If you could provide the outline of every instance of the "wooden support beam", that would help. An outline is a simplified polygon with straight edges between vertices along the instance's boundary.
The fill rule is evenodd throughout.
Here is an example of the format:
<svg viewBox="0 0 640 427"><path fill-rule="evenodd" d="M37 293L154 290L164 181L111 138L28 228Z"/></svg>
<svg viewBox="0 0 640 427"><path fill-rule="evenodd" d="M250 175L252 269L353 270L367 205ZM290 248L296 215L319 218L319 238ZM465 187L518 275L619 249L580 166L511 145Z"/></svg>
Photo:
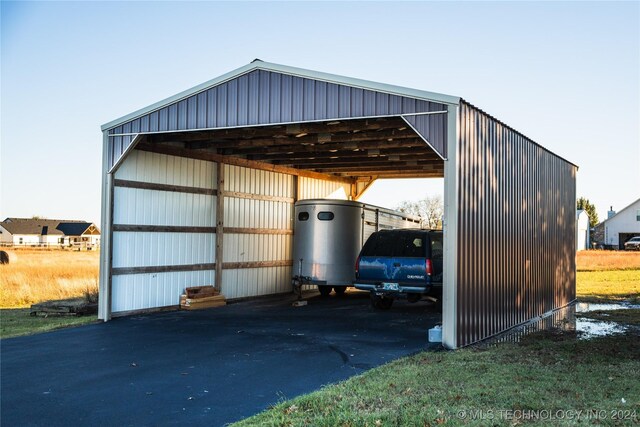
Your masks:
<svg viewBox="0 0 640 427"><path fill-rule="evenodd" d="M422 161L436 161L440 158L434 154L408 155L401 155L374 156L346 157L335 156L331 157L314 157L303 159L281 160L273 162L280 165L288 165L294 167L302 167L315 169L315 165L345 165L355 165L380 164L396 163Z"/></svg>
<svg viewBox="0 0 640 427"><path fill-rule="evenodd" d="M390 161L388 165L382 165L344 166L334 167L316 168L319 170L326 170L338 173L347 174L353 172L362 172L362 175L378 175L378 173L388 171L402 171L406 170L419 171L425 171L442 170L442 168L438 168L433 164L421 164L410 166L403 164L394 164Z"/></svg>
<svg viewBox="0 0 640 427"><path fill-rule="evenodd" d="M202 264L174 265L148 266L134 267L120 267L112 269L112 275L139 274L174 272L186 272L197 271L212 270L216 269L216 264L204 263Z"/></svg>
<svg viewBox="0 0 640 427"><path fill-rule="evenodd" d="M180 233L216 233L216 227L186 226L172 226L150 225L141 225L119 224L114 224L112 228L113 232L157 232Z"/></svg>
<svg viewBox="0 0 640 427"><path fill-rule="evenodd" d="M317 144L311 145L295 145L277 146L258 148L249 148L235 149L229 148L223 150L224 154L231 155L240 155L255 156L258 161L261 154L290 153L307 153L324 152L332 150L380 149L405 148L416 147L421 148L425 147L430 148L422 139L416 138L411 138L402 140L386 141L373 141Z"/></svg>
<svg viewBox="0 0 640 427"><path fill-rule="evenodd" d="M355 177L357 179L363 179L361 178L372 179L409 178L440 178L444 176L443 171L434 171L412 170L404 170L400 171L369 171L344 172L345 176Z"/></svg>
<svg viewBox="0 0 640 427"><path fill-rule="evenodd" d="M226 164L292 175L344 183L352 183L349 179L335 175L325 174L315 172L284 167L267 163L216 154L205 152L155 144L144 143L137 146L138 150L153 152L181 157L192 158Z"/></svg>
<svg viewBox="0 0 640 427"><path fill-rule="evenodd" d="M211 189L194 187L171 185L136 181L116 179L114 182L114 187L130 188L151 190L171 192L175 192L208 195L216 195L216 189Z"/></svg>
<svg viewBox="0 0 640 427"><path fill-rule="evenodd" d="M408 127L402 130L394 129L378 131L350 132L330 134L330 133L309 134L302 137L262 138L222 140L218 138L207 141L194 141L185 143L187 148L203 148L207 142L211 148L219 149L226 148L239 148L266 147L286 145L299 145L312 144L335 143L357 142L368 141L391 141L412 138L416 138L416 133Z"/></svg>
<svg viewBox="0 0 640 427"><path fill-rule="evenodd" d="M225 198L222 196L224 193L224 164L219 162L216 165L216 177L217 175L216 188L219 194L216 198L216 236L215 259L215 287L220 293L222 290L222 268L223 258L224 216L224 203Z"/></svg>
<svg viewBox="0 0 640 427"><path fill-rule="evenodd" d="M409 155L411 156L422 155L433 155L435 159L440 157L429 147L425 143L420 146L416 147L386 148L356 149L359 151L341 149L333 150L326 150L323 145L316 146L317 151L294 152L267 154L258 154L249 156L253 160L269 161L301 159L307 159L311 157L316 158L327 158L331 157L348 158L367 156Z"/></svg>
<svg viewBox="0 0 640 427"><path fill-rule="evenodd" d="M288 229L279 229L257 228L244 228L228 227L224 227L224 233L229 234L248 234L271 235L292 235L294 230Z"/></svg>
<svg viewBox="0 0 640 427"><path fill-rule="evenodd" d="M270 201L290 203L294 202L294 198L272 196L255 194L238 192L233 192L225 191L223 194L224 197L238 198L256 200Z"/></svg>
<svg viewBox="0 0 640 427"><path fill-rule="evenodd" d="M352 131L356 130L363 131L367 130L396 129L407 128L406 123L401 118L392 117L388 118L343 120L336 124L329 124L337 122L331 120L324 122L302 123L298 124L252 127L243 127L239 128L184 132L175 132L151 135L154 141L161 142L184 141L200 141L251 138L267 138L275 136L324 133L332 133Z"/></svg>
<svg viewBox="0 0 640 427"><path fill-rule="evenodd" d="M277 260L275 261L260 261L238 262L228 262L223 264L222 269L237 269L254 268L277 267L284 267L293 265L293 260Z"/></svg>
<svg viewBox="0 0 640 427"><path fill-rule="evenodd" d="M374 177L368 181L364 182L357 182L357 183L352 186L355 187L355 195L353 200L358 200L371 186L376 180L377 178Z"/></svg>

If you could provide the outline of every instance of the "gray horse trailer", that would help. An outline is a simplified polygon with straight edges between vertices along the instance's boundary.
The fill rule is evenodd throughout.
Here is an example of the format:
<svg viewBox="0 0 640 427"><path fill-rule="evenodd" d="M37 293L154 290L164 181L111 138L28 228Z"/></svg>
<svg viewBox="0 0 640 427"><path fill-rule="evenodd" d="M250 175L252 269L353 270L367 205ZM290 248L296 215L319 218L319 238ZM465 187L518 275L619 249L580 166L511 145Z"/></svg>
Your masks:
<svg viewBox="0 0 640 427"><path fill-rule="evenodd" d="M309 199L295 202L295 220L293 250L293 283L295 288L304 285L316 285L322 295L328 295L333 288L337 294L342 294L352 284L354 277L354 264L360 250L370 235L377 230L404 228L420 228L421 222L420 217L355 201L324 199Z"/></svg>

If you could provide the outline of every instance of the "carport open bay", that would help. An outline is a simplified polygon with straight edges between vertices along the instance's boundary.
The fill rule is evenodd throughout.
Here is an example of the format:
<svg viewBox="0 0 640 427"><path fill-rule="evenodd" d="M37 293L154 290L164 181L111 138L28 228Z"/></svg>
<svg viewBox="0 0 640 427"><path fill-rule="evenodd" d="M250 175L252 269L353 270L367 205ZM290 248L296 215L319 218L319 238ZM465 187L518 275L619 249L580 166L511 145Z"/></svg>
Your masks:
<svg viewBox="0 0 640 427"><path fill-rule="evenodd" d="M427 329L440 322L440 313L425 303L411 304L399 303L388 312L373 311L367 293L351 292L341 298L311 298L307 307L291 308L291 297L270 298L234 304L220 308L195 312L168 312L117 319L112 322L5 340L1 344L2 425L163 425L188 423L192 425L223 425L256 413L281 400L317 389L323 385L341 380L394 359L427 348Z"/></svg>

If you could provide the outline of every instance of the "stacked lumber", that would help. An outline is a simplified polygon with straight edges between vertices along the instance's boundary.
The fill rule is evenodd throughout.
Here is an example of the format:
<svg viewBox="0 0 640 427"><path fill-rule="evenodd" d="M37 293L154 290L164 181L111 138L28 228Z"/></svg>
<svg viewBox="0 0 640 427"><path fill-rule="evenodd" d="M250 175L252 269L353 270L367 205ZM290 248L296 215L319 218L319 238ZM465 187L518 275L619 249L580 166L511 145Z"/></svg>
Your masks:
<svg viewBox="0 0 640 427"><path fill-rule="evenodd" d="M226 300L224 296L212 286L198 286L194 287L187 287L184 294L181 295L180 300L180 308L187 310L193 310L216 307L222 306L226 305Z"/></svg>

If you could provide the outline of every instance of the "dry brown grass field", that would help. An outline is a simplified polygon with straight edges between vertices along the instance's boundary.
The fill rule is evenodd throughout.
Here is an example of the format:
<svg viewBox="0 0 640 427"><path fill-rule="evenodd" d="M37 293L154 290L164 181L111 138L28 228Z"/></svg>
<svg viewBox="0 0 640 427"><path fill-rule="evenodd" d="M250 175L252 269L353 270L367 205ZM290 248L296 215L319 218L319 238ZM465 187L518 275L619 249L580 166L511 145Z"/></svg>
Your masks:
<svg viewBox="0 0 640 427"><path fill-rule="evenodd" d="M81 252L55 249L18 248L10 250L17 255L17 261L6 265L0 265L0 308L19 308L28 307L32 304L48 300L81 297L89 293L96 293L98 288L99 262L99 251L86 251Z"/></svg>
<svg viewBox="0 0 640 427"><path fill-rule="evenodd" d="M630 252L632 251L615 251L593 250L581 251L577 253L577 271L593 271L616 270L640 270L640 251Z"/></svg>

